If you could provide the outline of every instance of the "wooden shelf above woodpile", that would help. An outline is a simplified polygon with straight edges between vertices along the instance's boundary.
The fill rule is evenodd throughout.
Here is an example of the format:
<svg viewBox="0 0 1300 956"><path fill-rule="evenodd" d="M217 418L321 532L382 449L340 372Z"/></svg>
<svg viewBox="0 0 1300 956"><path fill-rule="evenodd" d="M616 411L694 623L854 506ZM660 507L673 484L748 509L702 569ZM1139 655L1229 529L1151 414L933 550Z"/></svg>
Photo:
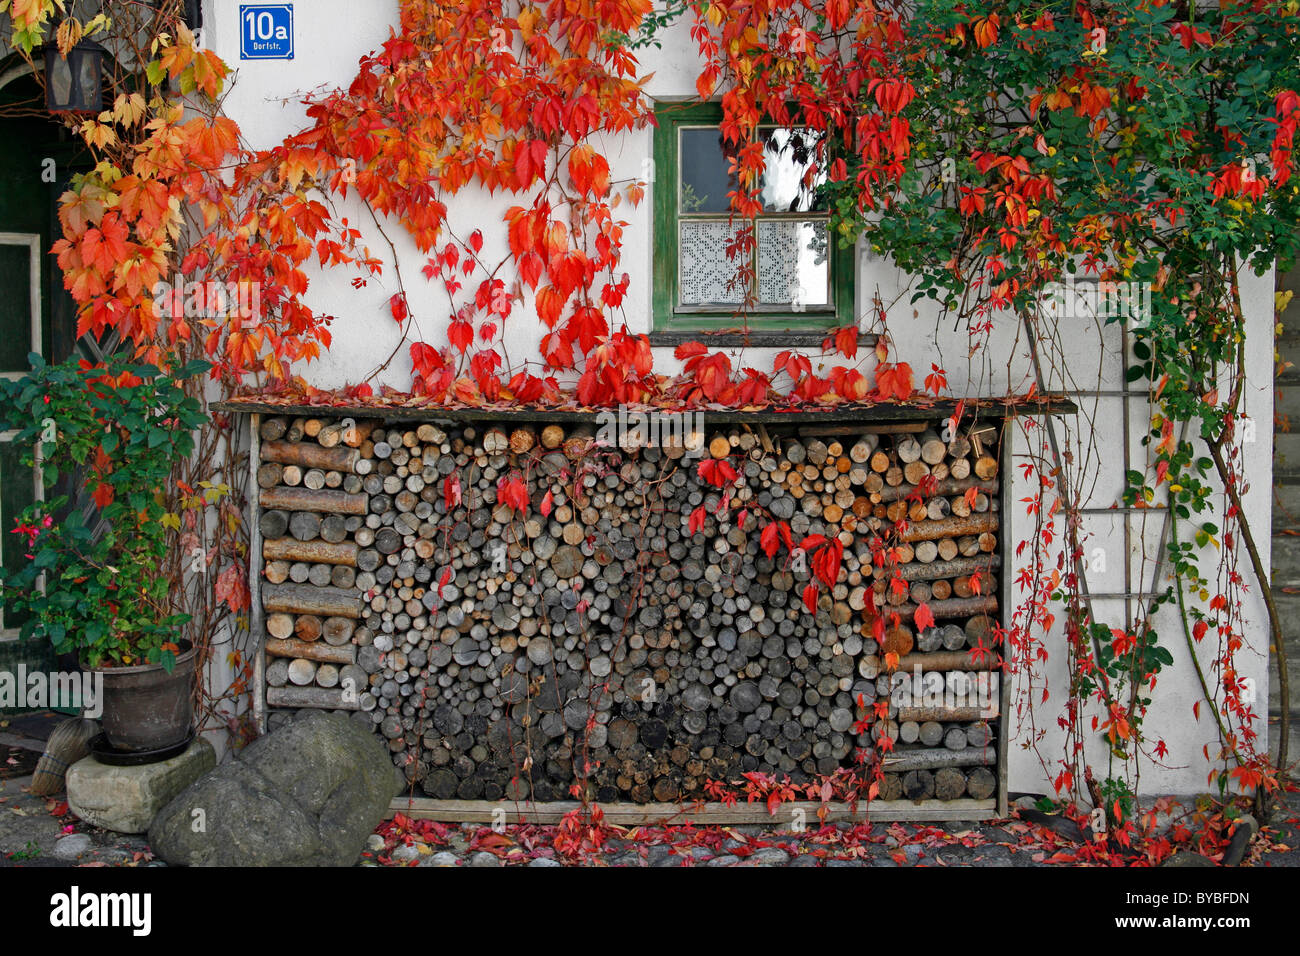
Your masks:
<svg viewBox="0 0 1300 956"><path fill-rule="evenodd" d="M435 405L417 406L349 405L285 405L248 398L238 398L211 404L214 411L226 413L340 418L345 416L370 419L388 423L425 421L593 423L599 415L618 409L482 408L454 408ZM827 408L748 411L717 409L629 407L629 412L654 413L699 413L704 424L718 423L812 426L823 424L864 425L945 420L957 411L958 401L944 400L927 403L889 403L842 405ZM995 400L991 399L965 400L963 415L979 419L1077 414L1077 404L1063 396L1044 396L1034 399Z"/></svg>

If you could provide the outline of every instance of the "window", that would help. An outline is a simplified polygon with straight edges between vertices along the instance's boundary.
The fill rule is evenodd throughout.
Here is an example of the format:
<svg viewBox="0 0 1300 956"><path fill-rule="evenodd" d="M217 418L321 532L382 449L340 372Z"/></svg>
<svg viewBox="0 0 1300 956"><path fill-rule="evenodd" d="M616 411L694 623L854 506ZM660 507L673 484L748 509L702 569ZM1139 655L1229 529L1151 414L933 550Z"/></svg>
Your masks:
<svg viewBox="0 0 1300 956"><path fill-rule="evenodd" d="M729 171L729 155L735 150L724 142L719 127L723 112L717 103L686 107L662 105L655 137L653 332L657 333L736 329L735 315L750 291L741 281L738 262L728 254L744 224L731 222L730 193L737 183ZM805 129L763 125L759 131L767 162L761 189L762 211L753 223L754 241L749 281L757 301L746 317L749 329L762 333L814 332L854 323L852 249L839 249L831 228L828 206L819 188L825 174L809 180L821 133Z"/></svg>

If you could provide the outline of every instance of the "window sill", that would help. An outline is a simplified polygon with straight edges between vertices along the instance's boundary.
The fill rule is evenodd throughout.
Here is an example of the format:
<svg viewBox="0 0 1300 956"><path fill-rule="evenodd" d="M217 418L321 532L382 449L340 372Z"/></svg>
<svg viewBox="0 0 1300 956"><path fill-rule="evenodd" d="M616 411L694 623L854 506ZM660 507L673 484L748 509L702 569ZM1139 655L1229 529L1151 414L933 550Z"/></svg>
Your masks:
<svg viewBox="0 0 1300 956"><path fill-rule="evenodd" d="M707 346L721 348L734 347L813 348L820 349L830 334L830 330L800 330L788 331L754 330L747 332L714 332L699 330L653 331L647 334L652 347L674 347L690 342L699 342ZM859 335L859 344L875 345L876 335Z"/></svg>

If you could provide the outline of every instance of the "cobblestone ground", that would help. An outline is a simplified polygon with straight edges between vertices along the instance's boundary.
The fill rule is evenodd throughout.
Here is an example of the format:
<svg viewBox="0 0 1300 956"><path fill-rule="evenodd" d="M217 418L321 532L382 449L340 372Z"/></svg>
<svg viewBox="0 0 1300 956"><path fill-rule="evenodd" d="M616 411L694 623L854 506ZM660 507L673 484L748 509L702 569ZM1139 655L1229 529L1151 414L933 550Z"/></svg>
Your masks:
<svg viewBox="0 0 1300 956"><path fill-rule="evenodd" d="M763 826L607 829L604 844L580 860L587 866L768 866L772 867L1041 866L1079 865L1080 845L1021 818L984 824L841 824L795 832ZM29 793L30 777L0 780L0 866L157 866L144 836L128 836L88 826L69 812L62 796L44 799ZM555 851L556 828L531 825L507 826L501 833L482 825L448 825L398 819L381 825L358 862L362 866L574 866ZM1300 818L1284 809L1256 838L1243 866L1300 866Z"/></svg>

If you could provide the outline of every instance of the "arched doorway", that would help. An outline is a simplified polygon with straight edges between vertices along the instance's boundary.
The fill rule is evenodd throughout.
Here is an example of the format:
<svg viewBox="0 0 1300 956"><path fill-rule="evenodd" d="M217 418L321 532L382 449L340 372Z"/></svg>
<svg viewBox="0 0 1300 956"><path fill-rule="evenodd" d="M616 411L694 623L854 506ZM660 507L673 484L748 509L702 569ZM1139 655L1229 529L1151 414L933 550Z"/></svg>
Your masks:
<svg viewBox="0 0 1300 956"><path fill-rule="evenodd" d="M62 275L50 250L60 231L57 215L58 197L67 189L73 175L90 167L83 149L67 128L45 110L43 88L31 65L16 55L0 62L0 376L18 378L29 369L28 353L36 352L50 363L66 359L76 347L75 303L62 285ZM21 465L21 449L13 443L14 432L0 432L0 563L9 565L23 560L21 538L9 533L15 516L42 492L33 469ZM21 621L6 615L0 603L0 673L59 669L47 639L40 636L21 640ZM25 708L8 708L0 700L0 713ZM58 701L64 709L72 702Z"/></svg>

